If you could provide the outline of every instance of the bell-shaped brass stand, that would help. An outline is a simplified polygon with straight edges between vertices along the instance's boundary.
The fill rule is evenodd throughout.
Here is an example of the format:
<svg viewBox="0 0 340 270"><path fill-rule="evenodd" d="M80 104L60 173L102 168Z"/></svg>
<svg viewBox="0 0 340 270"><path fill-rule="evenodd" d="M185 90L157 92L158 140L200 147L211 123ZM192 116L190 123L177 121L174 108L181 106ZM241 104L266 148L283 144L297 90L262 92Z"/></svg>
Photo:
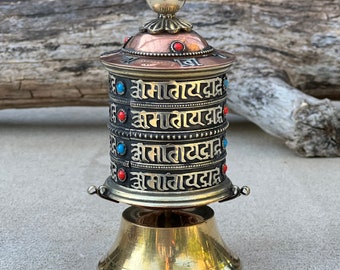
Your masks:
<svg viewBox="0 0 340 270"><path fill-rule="evenodd" d="M108 254L101 259L98 265L98 270L185 270L193 269L196 270L228 270L241 269L240 261L225 245L216 227L214 216L214 212L210 207L206 206L195 208L171 210L151 210L132 206L124 211L118 238Z"/></svg>

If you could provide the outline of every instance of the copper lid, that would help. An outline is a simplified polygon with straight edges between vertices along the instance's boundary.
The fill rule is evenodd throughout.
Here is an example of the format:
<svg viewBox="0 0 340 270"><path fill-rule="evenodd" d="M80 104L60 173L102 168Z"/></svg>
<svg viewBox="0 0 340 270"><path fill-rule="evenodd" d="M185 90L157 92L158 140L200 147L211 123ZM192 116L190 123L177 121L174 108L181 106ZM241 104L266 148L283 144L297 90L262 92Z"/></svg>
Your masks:
<svg viewBox="0 0 340 270"><path fill-rule="evenodd" d="M234 55L223 51L216 50L207 44L205 39L195 32L192 31L188 32L183 32L171 35L166 33L155 35L147 33L139 33L129 39L124 45L122 49L103 54L101 57L101 61L109 71L114 71L116 74L139 78L146 77L152 79L162 78L166 74L167 78L171 79L190 78L201 78L206 76L222 74L226 72L229 67L235 59ZM189 73L182 71L191 71Z"/></svg>
<svg viewBox="0 0 340 270"><path fill-rule="evenodd" d="M225 73L236 57L232 54L222 51L216 50L208 44L206 40L193 30L191 24L175 16L175 12L183 6L185 0L147 0L148 4L154 11L158 13L158 18L147 23L141 28L141 32L129 38L120 50L118 50L106 53L101 56L101 61L107 69L115 74L135 78L161 79L165 76L169 79L198 79L203 77L219 75Z"/></svg>

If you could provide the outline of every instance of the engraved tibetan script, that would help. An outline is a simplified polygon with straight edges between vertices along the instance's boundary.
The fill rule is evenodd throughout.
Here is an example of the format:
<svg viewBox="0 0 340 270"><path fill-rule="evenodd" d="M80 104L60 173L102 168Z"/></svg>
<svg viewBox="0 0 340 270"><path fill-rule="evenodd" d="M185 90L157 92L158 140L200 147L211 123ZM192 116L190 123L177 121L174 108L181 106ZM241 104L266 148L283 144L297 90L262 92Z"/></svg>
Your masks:
<svg viewBox="0 0 340 270"><path fill-rule="evenodd" d="M110 150L113 155L117 155L116 148L116 143L117 145L116 141L116 137L112 135L110 135Z"/></svg>
<svg viewBox="0 0 340 270"><path fill-rule="evenodd" d="M164 82L145 82L142 80L132 80L131 92L131 96L136 99L144 100L148 99L167 100L184 100L192 98L205 99L223 95L223 89L222 80L219 76L215 78L209 79L196 81L192 81L178 82L174 81Z"/></svg>
<svg viewBox="0 0 340 270"><path fill-rule="evenodd" d="M198 189L210 187L216 185L222 181L220 170L216 166L216 168L209 170L198 172L193 172L181 174L170 174L172 173L159 174L139 172L131 172L131 188L138 190L166 191L176 191L192 189Z"/></svg>
<svg viewBox="0 0 340 270"><path fill-rule="evenodd" d="M116 93L116 87L115 89L116 81L116 77L112 74L110 72L109 77L109 86L111 91L115 93Z"/></svg>
<svg viewBox="0 0 340 270"><path fill-rule="evenodd" d="M110 116L110 121L114 123L116 123L117 118L116 120L117 109L115 103L111 103L109 108Z"/></svg>
<svg viewBox="0 0 340 270"><path fill-rule="evenodd" d="M223 114L223 110L221 106L216 106L218 107L207 108L191 111L173 111L167 112L139 111L133 110L131 111L132 117L132 126L136 128L147 129L154 128L158 128L163 130L174 129L189 128L194 126L198 126L205 127L210 125L214 125L223 123L224 119Z"/></svg>
<svg viewBox="0 0 340 270"><path fill-rule="evenodd" d="M113 181L117 182L118 178L117 180L117 168L116 164L111 161L110 166L111 172L111 176L113 180Z"/></svg>
<svg viewBox="0 0 340 270"><path fill-rule="evenodd" d="M196 58L187 58L185 59L174 59L174 61L178 63L180 66L185 67L199 66L202 65Z"/></svg>
<svg viewBox="0 0 340 270"><path fill-rule="evenodd" d="M132 154L131 159L136 162L140 162L162 164L172 164L185 163L197 161L204 161L212 159L217 156L222 154L222 149L221 141L218 137L214 139L202 142L178 145L170 144L164 145L160 145L139 143L131 144L132 148L131 152Z"/></svg>

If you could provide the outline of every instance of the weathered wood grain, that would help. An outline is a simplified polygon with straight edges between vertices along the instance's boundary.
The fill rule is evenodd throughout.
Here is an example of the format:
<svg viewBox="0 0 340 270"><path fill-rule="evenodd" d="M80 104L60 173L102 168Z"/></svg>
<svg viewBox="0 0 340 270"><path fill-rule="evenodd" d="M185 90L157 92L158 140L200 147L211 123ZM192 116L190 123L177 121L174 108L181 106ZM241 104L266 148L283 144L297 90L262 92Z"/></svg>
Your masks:
<svg viewBox="0 0 340 270"><path fill-rule="evenodd" d="M314 98L340 100L340 14L338 0L328 0L295 1L289 0L221 0L217 1L189 0L182 11L177 15L192 22L195 30L205 37L212 46L235 53L238 57L231 74L230 105L233 111L247 117L268 132L285 140L288 146L304 156L340 156L340 149L338 107L328 100L319 100ZM0 1L0 108L78 105L103 105L107 103L106 73L98 61L98 57L101 53L121 47L124 38L138 31L138 26L156 16L148 8L144 0L133 0L63 1L30 0L26 1ZM305 119L317 119L311 121Z"/></svg>

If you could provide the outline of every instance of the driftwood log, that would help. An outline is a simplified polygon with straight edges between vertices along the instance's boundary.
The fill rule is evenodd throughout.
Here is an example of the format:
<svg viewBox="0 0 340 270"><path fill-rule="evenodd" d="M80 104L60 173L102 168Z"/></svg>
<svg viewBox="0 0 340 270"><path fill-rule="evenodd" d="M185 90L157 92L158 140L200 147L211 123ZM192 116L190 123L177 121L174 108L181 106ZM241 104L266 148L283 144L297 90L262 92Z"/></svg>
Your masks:
<svg viewBox="0 0 340 270"><path fill-rule="evenodd" d="M246 117L268 132L285 140L288 146L303 156L340 156L340 28L339 0L315 0L311 1L281 0L221 0L217 1L189 0L178 15L192 22L195 30L205 37L213 47L229 51L237 54L237 61L232 70L229 100L230 108L235 112ZM91 0L49 1L44 0L12 1L0 1L0 108L14 108L73 105L105 105L107 101L106 73L98 61L98 57L101 53L120 48L125 37L137 32L140 25L156 16L149 9L144 0Z"/></svg>

